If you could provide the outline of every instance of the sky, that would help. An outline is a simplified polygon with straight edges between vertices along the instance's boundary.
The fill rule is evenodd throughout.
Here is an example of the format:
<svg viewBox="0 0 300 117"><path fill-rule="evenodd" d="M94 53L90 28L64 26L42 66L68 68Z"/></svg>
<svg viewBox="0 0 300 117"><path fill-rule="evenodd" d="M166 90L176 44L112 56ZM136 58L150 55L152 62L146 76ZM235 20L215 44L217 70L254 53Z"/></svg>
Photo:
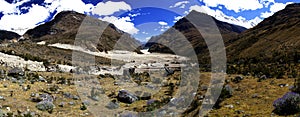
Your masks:
<svg viewBox="0 0 300 117"><path fill-rule="evenodd" d="M264 19L272 15L276 12L282 9L287 5L293 3L299 3L300 0L0 0L0 29L16 32L21 35L25 33L28 30L51 20L55 17L56 14L62 11L70 10L89 15L104 21L112 23L122 30L133 35L134 37L142 42L145 42L153 36L161 34L169 28L173 26L176 21L185 16L191 11L195 10L212 16L219 20L248 28L251 28L256 25Z"/></svg>

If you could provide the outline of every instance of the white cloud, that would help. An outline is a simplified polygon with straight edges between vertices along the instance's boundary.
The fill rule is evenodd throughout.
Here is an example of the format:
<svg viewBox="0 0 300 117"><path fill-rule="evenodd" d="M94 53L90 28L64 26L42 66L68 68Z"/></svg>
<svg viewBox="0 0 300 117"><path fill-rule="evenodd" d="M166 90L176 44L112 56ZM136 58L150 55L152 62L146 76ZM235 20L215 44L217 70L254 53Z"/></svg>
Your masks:
<svg viewBox="0 0 300 117"><path fill-rule="evenodd" d="M268 12L261 13L261 17L266 18L272 16L274 13L279 11L285 8L287 5L293 3L291 2L287 2L286 4L282 3L274 3L274 4L270 6L270 11Z"/></svg>
<svg viewBox="0 0 300 117"><path fill-rule="evenodd" d="M26 2L30 1L31 0L26 0L15 3L13 3L11 4L3 0L0 1L1 7L0 8L0 12L3 12L5 14L12 13L16 13L20 14L20 12L17 8L17 6L21 5Z"/></svg>
<svg viewBox="0 0 300 117"><path fill-rule="evenodd" d="M126 3L122 1L123 2L113 2L109 1L104 3L102 2L101 2L97 4L95 9L93 10L93 14L96 14L101 16L106 15L111 15L116 12L124 10L126 11L131 10L131 6Z"/></svg>
<svg viewBox="0 0 300 117"><path fill-rule="evenodd" d="M152 38L150 37L149 37L144 38L148 41Z"/></svg>
<svg viewBox="0 0 300 117"><path fill-rule="evenodd" d="M86 4L84 3L80 0L46 0L45 3L51 3L51 5L42 6L36 5L38 4L33 4L32 7L25 7L22 9L27 9L30 11L29 12L25 14L21 14L21 13L17 7L18 6L31 0L26 0L10 4L2 0L0 3L1 5L0 10L5 15L1 18L0 25L0 29L17 32L18 34L23 35L26 31L27 30L36 27L36 24L43 21L49 17L51 12L54 12L56 9L58 13L59 12L67 10L73 10L80 13L89 12L91 12L94 6L91 4ZM18 29L16 30L11 30L13 29Z"/></svg>
<svg viewBox="0 0 300 117"><path fill-rule="evenodd" d="M51 9L55 9L57 6L57 11L60 12L66 10L73 10L80 13L88 12L92 11L92 10L94 6L91 4L86 4L84 3L80 0L61 0L57 1L59 0L54 0L52 3L51 7L53 8ZM54 1L54 5L53 3Z"/></svg>
<svg viewBox="0 0 300 117"><path fill-rule="evenodd" d="M185 9L186 4L191 3L188 1L180 1L182 2L178 2L174 4L175 5L168 7L170 8L174 8L178 7L183 9L184 7Z"/></svg>
<svg viewBox="0 0 300 117"><path fill-rule="evenodd" d="M219 10L215 10L211 9L207 6L203 6L195 5L190 7L190 11L194 10L199 12L208 14L208 15L212 16L221 21L228 22L228 23L237 25L242 26L246 28L250 28L254 26L260 22L261 21L263 21L258 17L257 17L251 20L247 21L244 17L240 16L237 18L232 17L234 16L229 16L225 14L221 11Z"/></svg>
<svg viewBox="0 0 300 117"><path fill-rule="evenodd" d="M133 17L135 17L141 15L141 13L137 13L135 14L128 14L128 16Z"/></svg>
<svg viewBox="0 0 300 117"><path fill-rule="evenodd" d="M148 33L144 31L141 33L144 34L148 35L150 33Z"/></svg>
<svg viewBox="0 0 300 117"><path fill-rule="evenodd" d="M161 21L157 23L161 24L159 25L165 26L169 24L166 22Z"/></svg>
<svg viewBox="0 0 300 117"><path fill-rule="evenodd" d="M183 18L183 16L178 16L176 17L175 17L173 22L175 23L176 22Z"/></svg>
<svg viewBox="0 0 300 117"><path fill-rule="evenodd" d="M49 16L49 10L44 7L37 5L33 5L32 8L30 8L28 13L27 14L15 15L4 15L1 19L0 25L1 29L3 29L17 32L17 33L21 34L25 33L26 29L32 28L36 26L36 23L43 21Z"/></svg>
<svg viewBox="0 0 300 117"><path fill-rule="evenodd" d="M200 0L200 1L205 3L207 6L212 7L217 7L219 5L224 5L228 10L232 10L236 12L239 12L245 10L254 10L259 9L264 7L264 3L263 5L262 1L268 1L269 0L261 0L261 1L257 0Z"/></svg>
<svg viewBox="0 0 300 117"><path fill-rule="evenodd" d="M103 18L100 18L100 20L106 21L111 23L113 24L121 30L122 30L130 34L137 34L139 32L139 28L138 30L131 21L130 17L126 16L128 17L124 17L118 18L114 16L107 16Z"/></svg>

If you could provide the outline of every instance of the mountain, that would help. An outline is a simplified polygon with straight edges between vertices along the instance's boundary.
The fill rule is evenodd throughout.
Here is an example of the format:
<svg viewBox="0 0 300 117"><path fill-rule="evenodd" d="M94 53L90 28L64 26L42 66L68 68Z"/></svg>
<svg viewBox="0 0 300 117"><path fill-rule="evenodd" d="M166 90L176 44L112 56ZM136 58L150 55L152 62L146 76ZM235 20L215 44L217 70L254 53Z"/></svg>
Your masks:
<svg viewBox="0 0 300 117"><path fill-rule="evenodd" d="M208 35L210 36L214 36L216 35L220 32L222 36L225 43L225 44L229 42L232 38L236 37L242 32L246 30L246 28L235 25L220 21L210 16L196 11L192 11L186 17L181 19L177 22L176 22L174 26L162 34L158 36L152 37L149 41L149 42L144 46L149 47L149 52L171 53L175 53L171 49L176 50L176 54L183 55L191 55L193 51L191 50L195 50L196 53L200 62L207 62L209 59L209 54L207 46L203 37L195 26L195 25L191 23L188 19L196 19L197 22L196 25L202 27L204 31L206 27L207 29L212 28L213 28L213 26L207 25L206 21L204 21L206 18L212 19L215 23L217 27L219 30L219 32L217 31L211 34ZM188 40L188 42L185 42L184 41L184 40ZM187 43L191 43L191 46ZM201 19L199 18L204 19L204 20L199 20ZM187 44L182 44L185 43Z"/></svg>
<svg viewBox="0 0 300 117"><path fill-rule="evenodd" d="M255 61L274 62L283 62L281 63L298 62L300 59L300 35L299 37L300 31L300 6L299 2L294 4L286 5L286 8L276 13L272 16L264 20L256 26L244 32L230 42L227 47L227 54L228 58L232 61L247 60L251 59Z"/></svg>
<svg viewBox="0 0 300 117"><path fill-rule="evenodd" d="M0 41L9 40L13 39L17 39L21 37L21 36L14 32L7 31L3 30L0 30Z"/></svg>
<svg viewBox="0 0 300 117"><path fill-rule="evenodd" d="M45 41L48 44L60 43L67 44L74 44L74 39L80 37L84 38L84 46L89 49L93 51L106 51L114 49L135 50L139 46L139 42L133 38L128 34L116 28L114 25L107 22L101 21L97 19L72 11L64 11L57 14L53 20L44 24L40 25L35 28L28 30L24 35L25 38L35 42ZM118 43L118 45L114 45L120 40L118 39L122 38L121 43ZM100 29L104 30L102 35L100 36ZM97 37L95 40L95 36L100 37L99 39ZM86 41L91 38L93 40ZM80 33L78 31L84 31ZM95 43L99 40L99 43ZM76 35L79 33L80 35Z"/></svg>

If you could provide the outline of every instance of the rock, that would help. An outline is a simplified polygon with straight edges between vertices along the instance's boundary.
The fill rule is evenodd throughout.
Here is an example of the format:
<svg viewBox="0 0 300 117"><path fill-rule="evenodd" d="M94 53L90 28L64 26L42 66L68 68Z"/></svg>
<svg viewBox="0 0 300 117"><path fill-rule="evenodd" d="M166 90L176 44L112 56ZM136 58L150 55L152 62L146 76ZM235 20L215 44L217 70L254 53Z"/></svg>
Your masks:
<svg viewBox="0 0 300 117"><path fill-rule="evenodd" d="M253 93L252 98L258 98L260 96L258 94L254 94Z"/></svg>
<svg viewBox="0 0 300 117"><path fill-rule="evenodd" d="M85 105L89 106L90 104L91 103L87 100L84 100L82 103Z"/></svg>
<svg viewBox="0 0 300 117"><path fill-rule="evenodd" d="M75 103L74 102L70 102L67 104L71 105L75 105Z"/></svg>
<svg viewBox="0 0 300 117"><path fill-rule="evenodd" d="M114 100L110 102L109 101L108 105L105 106L106 108L111 109L115 109L119 108L119 104Z"/></svg>
<svg viewBox="0 0 300 117"><path fill-rule="evenodd" d="M25 71L21 68L15 67L14 68L8 71L8 76L18 77L19 76L24 76L25 75Z"/></svg>
<svg viewBox="0 0 300 117"><path fill-rule="evenodd" d="M282 88L283 87L285 87L289 85L287 84L279 84L278 86Z"/></svg>
<svg viewBox="0 0 300 117"><path fill-rule="evenodd" d="M44 77L40 76L39 77L39 82L47 82L47 81Z"/></svg>
<svg viewBox="0 0 300 117"><path fill-rule="evenodd" d="M3 87L6 88L8 87L8 84L3 84Z"/></svg>
<svg viewBox="0 0 300 117"><path fill-rule="evenodd" d="M65 98L73 98L73 95L72 94L68 92L64 92L63 95Z"/></svg>
<svg viewBox="0 0 300 117"><path fill-rule="evenodd" d="M30 97L31 96L32 97L36 97L37 94L35 93L31 93Z"/></svg>
<svg viewBox="0 0 300 117"><path fill-rule="evenodd" d="M0 96L0 100L5 100L5 97L4 96Z"/></svg>
<svg viewBox="0 0 300 117"><path fill-rule="evenodd" d="M148 106L156 102L157 102L157 100L151 99L147 101L147 104Z"/></svg>
<svg viewBox="0 0 300 117"><path fill-rule="evenodd" d="M53 96L45 93L40 95L39 94L39 98L43 101L53 102L54 100Z"/></svg>
<svg viewBox="0 0 300 117"><path fill-rule="evenodd" d="M64 107L65 106L65 102L60 102L58 106L60 107Z"/></svg>
<svg viewBox="0 0 300 117"><path fill-rule="evenodd" d="M55 105L51 102L47 101L42 101L38 103L37 102L36 108L42 111L49 111L53 110L54 106Z"/></svg>
<svg viewBox="0 0 300 117"><path fill-rule="evenodd" d="M168 76L174 74L174 70L167 68L169 67L164 67L165 71L166 71L165 76Z"/></svg>
<svg viewBox="0 0 300 117"><path fill-rule="evenodd" d="M232 82L237 83L241 82L243 79L243 77L241 76L236 76L233 80L232 78Z"/></svg>
<svg viewBox="0 0 300 117"><path fill-rule="evenodd" d="M120 90L118 94L117 99L122 102L131 104L132 103L138 100L138 97L137 97L129 92L123 89L121 90Z"/></svg>
<svg viewBox="0 0 300 117"><path fill-rule="evenodd" d="M206 91L208 88L209 87L205 85L201 85L201 91Z"/></svg>
<svg viewBox="0 0 300 117"><path fill-rule="evenodd" d="M241 114L245 112L242 110L236 110L235 113L237 114Z"/></svg>
<svg viewBox="0 0 300 117"><path fill-rule="evenodd" d="M75 95L74 95L72 99L75 100L79 100L81 98L79 96Z"/></svg>
<svg viewBox="0 0 300 117"><path fill-rule="evenodd" d="M99 96L92 96L91 99L95 101L99 101L100 100Z"/></svg>
<svg viewBox="0 0 300 117"><path fill-rule="evenodd" d="M230 108L234 108L234 106L232 105L226 105L223 107Z"/></svg>
<svg viewBox="0 0 300 117"><path fill-rule="evenodd" d="M86 105L82 104L80 107L80 110L86 110L87 109Z"/></svg>

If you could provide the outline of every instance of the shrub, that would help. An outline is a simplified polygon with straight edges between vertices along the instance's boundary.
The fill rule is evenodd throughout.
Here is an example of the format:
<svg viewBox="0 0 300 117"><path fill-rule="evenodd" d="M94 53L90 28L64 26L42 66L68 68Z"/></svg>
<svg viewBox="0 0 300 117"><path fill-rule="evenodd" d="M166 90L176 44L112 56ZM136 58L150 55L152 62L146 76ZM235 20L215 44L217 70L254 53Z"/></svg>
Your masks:
<svg viewBox="0 0 300 117"><path fill-rule="evenodd" d="M300 111L300 105L299 107L300 99L300 95L297 93L293 92L289 92L287 93L282 97L274 101L273 105L275 109L274 110L275 113L281 115L287 115L294 114Z"/></svg>

